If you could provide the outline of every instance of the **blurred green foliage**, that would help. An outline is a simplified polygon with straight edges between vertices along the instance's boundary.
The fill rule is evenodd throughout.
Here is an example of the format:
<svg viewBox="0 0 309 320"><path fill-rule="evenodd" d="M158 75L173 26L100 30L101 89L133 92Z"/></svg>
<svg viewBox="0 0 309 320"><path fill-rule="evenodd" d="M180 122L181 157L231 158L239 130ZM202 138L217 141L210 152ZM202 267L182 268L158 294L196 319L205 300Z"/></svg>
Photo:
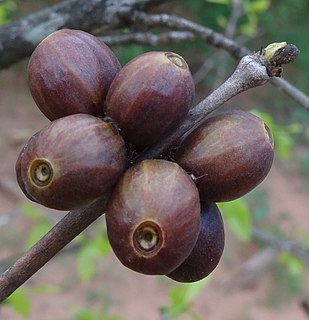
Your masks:
<svg viewBox="0 0 309 320"><path fill-rule="evenodd" d="M223 218L227 226L231 228L231 229L240 240L247 242L251 239L251 232L252 222L250 210L246 202L243 198L235 200L217 204L221 212L222 212Z"/></svg>
<svg viewBox="0 0 309 320"><path fill-rule="evenodd" d="M0 2L0 26L8 22L13 18L16 8L16 2L12 0L2 0L4 1Z"/></svg>
<svg viewBox="0 0 309 320"><path fill-rule="evenodd" d="M286 160L290 159L292 153L296 143L296 139L303 130L303 126L295 122L285 125L281 125L276 122L273 116L269 113L263 112L256 110L252 110L251 112L262 119L268 127L270 129L270 133L273 137L276 152L281 160Z"/></svg>
<svg viewBox="0 0 309 320"><path fill-rule="evenodd" d="M306 275L303 271L303 263L294 256L284 252L278 256L278 262L275 266L273 270L273 278L272 285L266 295L264 303L271 306L277 306L284 305L292 299L305 293L306 291L305 287L307 282Z"/></svg>
<svg viewBox="0 0 309 320"><path fill-rule="evenodd" d="M30 288L18 288L15 292L11 294L5 302L7 304L19 315L24 319L29 319L31 315L31 301L35 295L46 294L57 294L60 289L58 286L46 285L43 286Z"/></svg>
<svg viewBox="0 0 309 320"><path fill-rule="evenodd" d="M10 296L6 301L11 307L14 311L25 319L26 319L30 316L31 310L31 304L30 300L25 292L25 290L21 288L17 290L12 294Z"/></svg>
<svg viewBox="0 0 309 320"><path fill-rule="evenodd" d="M41 210L33 205L32 203L28 202L23 202L20 206L21 213L26 217L30 219L34 222L33 226L29 232L27 236L27 238L25 242L25 249L29 249L32 246L51 229L52 225L50 221L46 218L46 214Z"/></svg>
<svg viewBox="0 0 309 320"><path fill-rule="evenodd" d="M119 316L108 315L97 312L91 311L90 309L84 308L79 307L74 310L74 314L72 319L69 320L122 320L123 318Z"/></svg>
<svg viewBox="0 0 309 320"><path fill-rule="evenodd" d="M105 224L100 223L95 226L95 229L91 236L92 237L86 237L82 234L79 236L77 241L80 247L77 253L77 271L79 276L82 281L88 281L92 279L96 272L96 261L103 258L108 255L111 251L111 249L106 232Z"/></svg>
<svg viewBox="0 0 309 320"><path fill-rule="evenodd" d="M302 175L308 177L309 175L309 151L308 151L303 154L299 156L297 160L300 171Z"/></svg>
<svg viewBox="0 0 309 320"><path fill-rule="evenodd" d="M209 277L194 283L188 283L172 286L170 287L169 294L169 305L163 306L160 311L163 316L164 314L166 320L176 318L181 314L186 313L190 316L192 320L201 320L202 318L195 314L191 308L191 305L195 298L202 292L209 281Z"/></svg>
<svg viewBox="0 0 309 320"><path fill-rule="evenodd" d="M303 261L291 254L287 252L282 252L278 257L279 262L285 266L286 266L287 270L290 274L291 276L298 277L300 276L303 269L304 265Z"/></svg>
<svg viewBox="0 0 309 320"><path fill-rule="evenodd" d="M244 196L243 200L244 199L250 209L251 219L252 219L252 223L256 223L264 221L269 215L271 211L271 209L268 202L268 195L266 191L262 188L258 186L251 192Z"/></svg>

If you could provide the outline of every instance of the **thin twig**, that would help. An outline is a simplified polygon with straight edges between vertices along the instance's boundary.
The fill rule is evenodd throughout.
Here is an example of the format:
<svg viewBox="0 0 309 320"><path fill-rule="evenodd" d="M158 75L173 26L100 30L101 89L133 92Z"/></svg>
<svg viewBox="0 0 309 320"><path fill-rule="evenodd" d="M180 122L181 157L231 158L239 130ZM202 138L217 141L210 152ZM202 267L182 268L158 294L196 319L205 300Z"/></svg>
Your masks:
<svg viewBox="0 0 309 320"><path fill-rule="evenodd" d="M193 33L197 35L203 39L209 44L213 46L218 48L222 48L231 54L234 58L239 59L245 55L252 52L247 48L238 44L238 43L211 29L203 26L192 21L178 16L167 14L149 14L142 12L136 12L131 18L138 24L144 26L153 28L156 27L163 27L174 30L185 30Z"/></svg>
<svg viewBox="0 0 309 320"><path fill-rule="evenodd" d="M210 71L215 67L215 63L213 59L211 57L204 61L204 62L200 67L192 76L193 80L195 84L196 85L205 79L205 78Z"/></svg>
<svg viewBox="0 0 309 320"><path fill-rule="evenodd" d="M90 32L96 31L99 29L110 30L120 28L124 28L128 26L129 20L122 19L120 13L130 15L133 10L142 10L148 7L155 6L168 0L119 0L115 1L101 0L66 0L30 14L12 22L1 26L0 29L0 69L6 68L31 54L38 43L54 31L64 28L79 29Z"/></svg>
<svg viewBox="0 0 309 320"><path fill-rule="evenodd" d="M242 16L244 12L243 9L243 5L241 1L242 0L233 0L231 4L231 12L227 25L225 29L224 36L233 39L235 35L237 28L237 24L239 20ZM229 60L227 58L228 53L225 51L221 51L217 54L216 59L216 61L219 61L216 74L214 78L215 80L213 84L213 88L216 88L222 81L226 76L226 66Z"/></svg>
<svg viewBox="0 0 309 320"><path fill-rule="evenodd" d="M306 248L301 242L294 240L288 240L276 237L259 229L253 226L252 231L252 237L271 246L275 248L281 252L287 252L297 257L307 264L309 265L309 248Z"/></svg>
<svg viewBox="0 0 309 320"><path fill-rule="evenodd" d="M138 44L145 44L153 46L156 46L164 44L177 43L177 42L186 41L194 39L195 35L191 32L187 31L170 31L166 32L163 32L159 34L155 34L151 32L141 32L122 34L116 35L104 36L100 37L101 40L111 46L116 46L135 43Z"/></svg>
<svg viewBox="0 0 309 320"><path fill-rule="evenodd" d="M306 108L307 111L309 111L309 96L291 84L286 80L282 78L271 78L271 83L278 87L280 91L281 90L291 97L302 106Z"/></svg>

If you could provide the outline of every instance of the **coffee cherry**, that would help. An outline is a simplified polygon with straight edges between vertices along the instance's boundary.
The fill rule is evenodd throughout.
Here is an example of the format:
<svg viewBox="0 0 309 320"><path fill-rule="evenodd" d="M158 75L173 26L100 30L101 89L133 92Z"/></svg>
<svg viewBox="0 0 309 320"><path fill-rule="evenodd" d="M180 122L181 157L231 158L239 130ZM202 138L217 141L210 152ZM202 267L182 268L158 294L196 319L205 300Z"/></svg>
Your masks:
<svg viewBox="0 0 309 320"><path fill-rule="evenodd" d="M43 40L35 49L29 61L28 68L28 80L31 93L35 101L39 108L48 119L53 120L68 115L78 113L85 113L93 115L103 115L103 107L107 92L113 79L119 71L121 67L116 57L107 45L91 34L78 30L63 29L53 33Z"/></svg>
<svg viewBox="0 0 309 320"><path fill-rule="evenodd" d="M145 274L166 274L173 270L184 261L191 251L197 239L200 228L200 204L198 191L193 181L181 167L175 163L164 160L144 160L126 171L120 179L113 192L106 209L107 232L111 246L119 260L127 267L135 271Z"/></svg>
<svg viewBox="0 0 309 320"><path fill-rule="evenodd" d="M269 129L261 119L249 113L241 111L231 111L210 117L201 126L196 129L184 140L179 149L176 156L176 161L188 172L195 176L201 199L216 202L233 200L242 196L257 186L267 175L272 165L274 153L274 145L271 133Z"/></svg>
<svg viewBox="0 0 309 320"><path fill-rule="evenodd" d="M132 60L122 68L113 81L107 96L105 108L106 115L111 117L118 125L122 131L126 140L136 145L141 146L149 145L157 141L184 118L190 107L194 97L194 85L188 65L182 57L175 53L169 52L149 52L139 56Z"/></svg>
<svg viewBox="0 0 309 320"><path fill-rule="evenodd" d="M196 282L208 276L217 266L221 258L224 249L225 239L224 226L220 211L215 203L209 202L201 202L201 229L196 243L190 254L182 264L166 276L178 282Z"/></svg>
<svg viewBox="0 0 309 320"><path fill-rule="evenodd" d="M89 203L108 191L116 182L126 167L126 152L123 139L115 130L113 126L94 116L83 114L75 114L55 120L32 137L24 147L19 156L16 165L16 171L17 179L21 189L29 199L48 207L60 210L69 210L78 208Z"/></svg>

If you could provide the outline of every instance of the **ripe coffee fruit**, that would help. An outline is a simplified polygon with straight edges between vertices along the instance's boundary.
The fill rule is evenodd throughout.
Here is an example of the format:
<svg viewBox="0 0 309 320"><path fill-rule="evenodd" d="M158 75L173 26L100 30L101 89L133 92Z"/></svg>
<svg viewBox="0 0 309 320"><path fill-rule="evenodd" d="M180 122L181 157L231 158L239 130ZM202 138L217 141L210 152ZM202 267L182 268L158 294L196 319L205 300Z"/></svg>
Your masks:
<svg viewBox="0 0 309 320"><path fill-rule="evenodd" d="M223 220L220 212L216 204L212 202L201 202L201 229L196 243L190 254L182 264L166 276L178 282L196 282L208 276L217 266L221 258L224 249L225 241L225 237Z"/></svg>
<svg viewBox="0 0 309 320"><path fill-rule="evenodd" d="M120 64L114 54L107 45L91 34L78 30L63 29L53 33L43 40L35 49L29 61L28 68L28 82L31 93L35 101L39 108L48 119L53 120L68 115L78 113L85 113L93 115L103 115L103 106L105 101L106 95L112 81L121 68Z"/></svg>
<svg viewBox="0 0 309 320"><path fill-rule="evenodd" d="M241 197L258 185L267 175L272 165L274 153L274 145L271 133L269 129L261 119L249 113L241 111L231 111L210 117L201 126L196 129L184 140L179 149L176 156L176 161L188 172L194 175L196 179L196 184L200 193L201 200L209 200L214 202L229 201Z"/></svg>
<svg viewBox="0 0 309 320"><path fill-rule="evenodd" d="M113 81L106 99L105 110L106 115L111 117L115 121L122 131L126 140L136 145L141 146L149 145L157 141L184 118L191 106L194 96L194 85L190 71L186 62L182 57L175 53L169 52L147 52L135 58L122 68Z"/></svg>
<svg viewBox="0 0 309 320"><path fill-rule="evenodd" d="M125 266L135 271L145 274L165 274L175 269L190 253L197 239L200 228L200 202L197 188L191 178L180 166L175 163L164 160L144 160L126 171L122 176L114 189L106 210L107 232L111 246L116 255Z"/></svg>
<svg viewBox="0 0 309 320"><path fill-rule="evenodd" d="M78 208L89 203L108 191L116 182L127 166L126 153L123 139L111 124L93 116L85 114L75 114L55 120L33 136L25 145L18 158L16 165L17 182L28 198L50 208L61 210L69 210Z"/></svg>

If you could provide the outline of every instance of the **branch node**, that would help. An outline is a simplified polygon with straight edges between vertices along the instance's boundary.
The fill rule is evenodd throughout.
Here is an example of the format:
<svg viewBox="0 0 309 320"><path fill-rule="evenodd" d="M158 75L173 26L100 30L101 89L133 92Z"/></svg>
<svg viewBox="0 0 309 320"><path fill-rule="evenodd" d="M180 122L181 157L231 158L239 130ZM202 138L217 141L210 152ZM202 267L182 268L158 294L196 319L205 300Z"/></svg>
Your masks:
<svg viewBox="0 0 309 320"><path fill-rule="evenodd" d="M264 49L261 49L260 54L259 52L260 57L264 60L264 63L267 69L267 72L270 77L281 77L282 71L282 66L289 63L294 61L297 57L299 53L298 49L295 45L291 44L287 44L285 41L280 43L273 43L269 45Z"/></svg>

